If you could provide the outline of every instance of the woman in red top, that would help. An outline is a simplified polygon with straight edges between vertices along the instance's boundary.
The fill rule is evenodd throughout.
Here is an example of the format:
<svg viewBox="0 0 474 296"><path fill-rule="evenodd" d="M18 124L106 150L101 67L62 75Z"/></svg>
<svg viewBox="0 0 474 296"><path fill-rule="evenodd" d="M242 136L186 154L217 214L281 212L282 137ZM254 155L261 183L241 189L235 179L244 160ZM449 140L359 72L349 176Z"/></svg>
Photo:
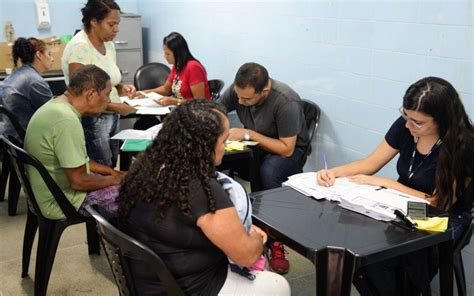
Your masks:
<svg viewBox="0 0 474 296"><path fill-rule="evenodd" d="M162 105L178 105L183 100L188 100L194 98L203 98L210 99L210 93L206 71L200 62L193 57L189 49L186 41L182 35L173 31L163 39L163 45L164 57L168 63L173 65L172 70L165 84L156 88L142 91L146 93L151 92L155 92L164 96L156 101Z"/></svg>

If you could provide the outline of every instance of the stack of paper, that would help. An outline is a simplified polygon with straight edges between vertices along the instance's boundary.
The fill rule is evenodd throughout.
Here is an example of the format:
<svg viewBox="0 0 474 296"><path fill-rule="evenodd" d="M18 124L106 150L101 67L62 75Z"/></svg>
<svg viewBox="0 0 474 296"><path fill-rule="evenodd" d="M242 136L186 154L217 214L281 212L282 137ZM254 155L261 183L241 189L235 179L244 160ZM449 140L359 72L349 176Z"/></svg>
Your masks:
<svg viewBox="0 0 474 296"><path fill-rule="evenodd" d="M330 187L321 186L317 184L316 177L316 173L304 173L291 176L283 185L289 186L305 195L314 197L316 199L324 199L341 202L338 204L344 208L357 212L378 220L388 221L395 219L394 210L399 209L405 212L407 211L407 201L413 201L429 203L423 199L408 195L395 190L368 185L363 185L352 182L346 178L336 178L334 185Z"/></svg>
<svg viewBox="0 0 474 296"><path fill-rule="evenodd" d="M412 201L428 203L426 200L405 194L395 190L382 188L362 188L353 191L349 194L342 197L341 200L340 206L366 215L378 220L390 221L396 218L394 212L396 208L406 213L408 201Z"/></svg>
<svg viewBox="0 0 474 296"><path fill-rule="evenodd" d="M324 199L336 201L340 201L342 197L362 187L374 187L369 185L361 185L351 182L346 178L337 178L333 186L329 187L322 186L317 184L315 172L303 173L294 175L289 177L287 181L282 184L288 186L308 196L312 196L316 199Z"/></svg>
<svg viewBox="0 0 474 296"><path fill-rule="evenodd" d="M152 92L145 95L147 96L144 98L129 99L129 98L125 96L120 98L121 101L137 109L137 114L150 115L165 115L170 112L170 108L166 106L162 106L155 101L156 100L162 97L162 96L156 93Z"/></svg>
<svg viewBox="0 0 474 296"><path fill-rule="evenodd" d="M118 133L110 139L123 140L131 139L136 140L153 140L157 135L161 129L162 127L162 123L159 124L154 126L153 126L146 130L139 130L129 129L123 130Z"/></svg>

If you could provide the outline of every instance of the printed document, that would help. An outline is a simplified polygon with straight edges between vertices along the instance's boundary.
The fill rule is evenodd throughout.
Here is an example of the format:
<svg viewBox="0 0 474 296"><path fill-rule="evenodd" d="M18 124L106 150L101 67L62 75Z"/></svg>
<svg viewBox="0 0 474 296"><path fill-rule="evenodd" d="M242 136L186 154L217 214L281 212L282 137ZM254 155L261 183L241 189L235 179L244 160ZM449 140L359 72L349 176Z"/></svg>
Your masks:
<svg viewBox="0 0 474 296"><path fill-rule="evenodd" d="M111 138L111 139L122 140L126 140L130 139L137 140L153 140L161 129L162 127L162 123L159 124L154 126L153 126L146 130L139 130L129 129L123 130L118 133Z"/></svg>
<svg viewBox="0 0 474 296"><path fill-rule="evenodd" d="M397 208L407 213L407 201L412 201L428 203L426 200L416 197L391 189L369 185L363 185L352 182L347 178L336 178L334 185L330 187L321 186L317 184L315 172L297 174L289 177L287 181L282 184L289 186L303 194L318 199L325 199L338 202L341 207L357 212L378 220L389 221L396 218L393 212Z"/></svg>

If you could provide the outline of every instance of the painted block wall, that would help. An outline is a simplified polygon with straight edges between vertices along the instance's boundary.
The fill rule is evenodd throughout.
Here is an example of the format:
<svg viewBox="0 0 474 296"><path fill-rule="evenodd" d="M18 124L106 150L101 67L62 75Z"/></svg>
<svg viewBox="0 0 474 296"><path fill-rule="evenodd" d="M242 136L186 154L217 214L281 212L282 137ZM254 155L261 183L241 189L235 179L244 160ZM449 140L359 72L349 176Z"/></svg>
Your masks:
<svg viewBox="0 0 474 296"><path fill-rule="evenodd" d="M59 36L67 34L73 34L76 29L82 29L82 23L81 21L82 17L80 10L87 1L85 0L48 0L51 22L51 28L47 29L38 30L34 0L0 0L0 41L5 41L3 30L5 22L10 21L14 27L16 38L21 37L38 37ZM118 2L123 12L137 13L137 0L123 0Z"/></svg>
<svg viewBox="0 0 474 296"><path fill-rule="evenodd" d="M401 106L403 94L410 84L423 77L430 75L443 77L452 83L460 93L470 116L474 119L473 64L474 30L473 25L474 8L471 0L367 1L363 0L287 1L175 1L139 0L138 11L143 17L145 48L148 52L148 61L162 61L162 38L174 30L184 35L194 56L201 61L206 68L209 79L218 78L223 79L227 86L232 82L236 71L242 63L253 61L266 65L272 78L286 82L304 97L317 103L323 109L319 132L313 142L313 152L304 170L313 170L322 168L321 154L326 152L331 167L366 156L379 144L390 125L399 115L397 109ZM464 249L464 259L469 290L468 296L474 294L474 243ZM393 162L379 173L389 177L397 177ZM434 282L434 290L438 289Z"/></svg>

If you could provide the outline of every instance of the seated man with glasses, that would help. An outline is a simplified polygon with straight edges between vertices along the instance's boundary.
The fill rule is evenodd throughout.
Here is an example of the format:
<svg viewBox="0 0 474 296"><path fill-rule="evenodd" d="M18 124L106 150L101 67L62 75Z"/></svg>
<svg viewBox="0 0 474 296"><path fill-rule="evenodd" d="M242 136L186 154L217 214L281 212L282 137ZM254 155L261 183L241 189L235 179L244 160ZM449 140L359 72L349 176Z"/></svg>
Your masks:
<svg viewBox="0 0 474 296"><path fill-rule="evenodd" d="M240 67L235 77L234 83L224 92L219 101L226 107L228 112L235 110L244 128L230 128L229 140L250 140L259 142L260 176L262 189L268 189L280 187L287 177L302 171L301 163L305 148L310 144L303 109L302 101L297 93L287 85L274 79L270 79L267 70L261 65L254 63L246 63ZM271 245L270 266L273 271L280 273L286 273L289 268L289 264L285 257L285 251L279 242L273 242Z"/></svg>
<svg viewBox="0 0 474 296"><path fill-rule="evenodd" d="M269 189L279 187L289 176L301 171L300 162L303 155L303 150L309 143L302 102L298 94L287 85L279 81L270 78L266 69L261 65L254 63L246 63L240 67L235 77L234 83L224 92L219 101L226 107L228 112L236 110L239 119L243 124L245 128L231 128L229 140L250 140L259 142L259 147L262 151L260 173L262 189Z"/></svg>

